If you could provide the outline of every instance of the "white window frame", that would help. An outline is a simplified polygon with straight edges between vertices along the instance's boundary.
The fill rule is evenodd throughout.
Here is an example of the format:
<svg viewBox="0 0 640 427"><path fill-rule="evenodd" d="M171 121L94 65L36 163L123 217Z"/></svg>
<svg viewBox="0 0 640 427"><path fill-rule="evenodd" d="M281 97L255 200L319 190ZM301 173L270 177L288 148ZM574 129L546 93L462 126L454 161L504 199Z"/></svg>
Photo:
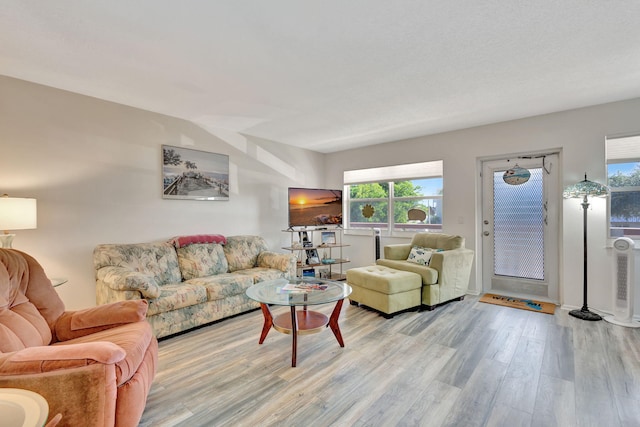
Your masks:
<svg viewBox="0 0 640 427"><path fill-rule="evenodd" d="M609 176L609 165L614 164L640 162L640 134L635 134L607 137L605 143L605 158L607 174L607 184L609 184L608 180ZM640 192L640 186L620 187L613 187L609 186L611 195L607 199L607 236L610 243L619 236L612 235L611 216L611 200L613 193L618 193L632 191ZM624 232L623 236L636 240L640 240L640 234L630 234Z"/></svg>
<svg viewBox="0 0 640 427"><path fill-rule="evenodd" d="M344 186L343 197L345 201L345 227L351 228L350 208L351 204L350 185L374 183L387 183L389 187L388 198L357 199L353 202L387 202L387 228L382 230L383 234L391 236L412 235L417 231L442 231L443 224L438 227L431 227L420 224L406 224L406 227L395 227L394 206L395 201L428 200L440 200L441 205L444 194L444 181L443 185L443 194L435 196L428 196L394 197L394 182L434 178L443 178L443 160L408 164L365 169L345 171L343 178ZM374 223L369 227L358 227L354 229L363 230L377 228ZM441 218L443 222L443 214Z"/></svg>

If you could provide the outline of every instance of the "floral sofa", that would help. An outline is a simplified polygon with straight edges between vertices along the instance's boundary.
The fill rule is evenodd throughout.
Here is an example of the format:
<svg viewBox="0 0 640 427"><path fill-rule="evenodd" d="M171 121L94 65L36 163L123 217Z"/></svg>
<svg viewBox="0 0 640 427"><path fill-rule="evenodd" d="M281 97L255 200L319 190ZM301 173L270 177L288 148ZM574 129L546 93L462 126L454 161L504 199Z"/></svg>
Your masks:
<svg viewBox="0 0 640 427"><path fill-rule="evenodd" d="M291 278L296 276L296 257L292 254L269 252L265 240L258 236L242 236L200 235L179 237L167 242L128 244L101 244L96 247L93 254L96 279L96 300L99 305L117 301L143 299L148 300L147 318L158 338L170 335L259 307L258 303L251 300L246 296L245 290L257 282L279 278Z"/></svg>

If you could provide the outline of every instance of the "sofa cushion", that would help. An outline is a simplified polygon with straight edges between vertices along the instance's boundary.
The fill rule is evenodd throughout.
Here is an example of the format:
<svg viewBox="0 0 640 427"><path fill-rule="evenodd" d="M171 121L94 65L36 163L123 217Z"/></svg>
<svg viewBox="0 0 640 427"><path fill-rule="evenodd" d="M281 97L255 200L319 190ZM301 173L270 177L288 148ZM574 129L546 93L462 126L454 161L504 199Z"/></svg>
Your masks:
<svg viewBox="0 0 640 427"><path fill-rule="evenodd" d="M206 244L192 244L176 249L180 270L184 280L188 280L196 278L209 276L228 272L228 264L221 244L208 243Z"/></svg>
<svg viewBox="0 0 640 427"><path fill-rule="evenodd" d="M285 277L285 273L279 270L270 268L258 267L248 269L244 270L239 270L235 272L237 274L246 275L252 278L255 283L269 280L273 280Z"/></svg>
<svg viewBox="0 0 640 427"><path fill-rule="evenodd" d="M0 352L11 352L34 346L49 345L52 339L52 332L49 325L34 303L27 296L37 294L37 289L30 290L30 288L45 287L52 288L49 279L37 277L37 273L31 276L31 269L27 262L26 255L14 250L2 250L0 254ZM52 304L58 303L52 300Z"/></svg>
<svg viewBox="0 0 640 427"><path fill-rule="evenodd" d="M157 243L129 244L106 244L98 245L94 251L94 266L96 270L104 267L113 266L123 267L133 271L141 272L152 276L158 285L180 282L182 278L178 264L177 254L173 244L166 242L161 242Z"/></svg>
<svg viewBox="0 0 640 427"><path fill-rule="evenodd" d="M234 272L238 270L243 270L255 267L257 263L258 256L260 252L268 250L266 242L262 237L249 235L245 236L228 236L227 243L223 248L229 267L229 272Z"/></svg>
<svg viewBox="0 0 640 427"><path fill-rule="evenodd" d="M254 284L253 278L248 276L242 275L235 273L225 273L212 276L191 279L184 283L187 283L199 286L206 290L208 302L226 298L230 296L244 294L246 290Z"/></svg>
<svg viewBox="0 0 640 427"><path fill-rule="evenodd" d="M205 302L207 301L207 293L204 287L184 282L182 283L170 284L162 286L159 298L149 299L149 307L146 315L149 316Z"/></svg>
<svg viewBox="0 0 640 427"><path fill-rule="evenodd" d="M21 350L28 347L37 346L41 346L50 344L52 337L51 332L46 321L31 302L26 301L10 308L6 307L0 307L0 353L6 353Z"/></svg>

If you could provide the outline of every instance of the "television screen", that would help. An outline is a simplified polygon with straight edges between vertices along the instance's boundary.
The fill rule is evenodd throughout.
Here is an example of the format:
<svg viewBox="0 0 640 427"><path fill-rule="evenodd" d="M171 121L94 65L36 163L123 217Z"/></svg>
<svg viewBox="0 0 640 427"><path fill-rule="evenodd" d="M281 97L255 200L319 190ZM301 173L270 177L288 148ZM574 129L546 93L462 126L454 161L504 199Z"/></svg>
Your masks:
<svg viewBox="0 0 640 427"><path fill-rule="evenodd" d="M336 225L342 225L342 190L319 189L297 188L289 188L288 192L289 214L289 227Z"/></svg>

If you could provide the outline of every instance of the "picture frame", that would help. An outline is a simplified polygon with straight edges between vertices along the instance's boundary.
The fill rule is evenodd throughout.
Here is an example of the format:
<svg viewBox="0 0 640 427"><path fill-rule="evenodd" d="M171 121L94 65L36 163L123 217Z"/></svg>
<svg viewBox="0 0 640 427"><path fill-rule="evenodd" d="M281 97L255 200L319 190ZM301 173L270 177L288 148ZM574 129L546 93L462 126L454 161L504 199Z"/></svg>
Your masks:
<svg viewBox="0 0 640 427"><path fill-rule="evenodd" d="M321 263L317 249L310 249L306 250L307 257L306 262L308 265L319 264Z"/></svg>
<svg viewBox="0 0 640 427"><path fill-rule="evenodd" d="M205 200L229 200L229 156L221 154L181 147L162 145L162 184L163 182L162 193L164 199Z"/></svg>
<svg viewBox="0 0 640 427"><path fill-rule="evenodd" d="M304 247L311 247L314 245L313 244L307 231L300 231L299 233L298 231L299 237L299 239L303 246Z"/></svg>
<svg viewBox="0 0 640 427"><path fill-rule="evenodd" d="M302 270L302 277L315 277L315 270L312 268L307 268Z"/></svg>
<svg viewBox="0 0 640 427"><path fill-rule="evenodd" d="M321 232L321 241L323 245L335 245L336 243L336 235L334 231L325 231Z"/></svg>

